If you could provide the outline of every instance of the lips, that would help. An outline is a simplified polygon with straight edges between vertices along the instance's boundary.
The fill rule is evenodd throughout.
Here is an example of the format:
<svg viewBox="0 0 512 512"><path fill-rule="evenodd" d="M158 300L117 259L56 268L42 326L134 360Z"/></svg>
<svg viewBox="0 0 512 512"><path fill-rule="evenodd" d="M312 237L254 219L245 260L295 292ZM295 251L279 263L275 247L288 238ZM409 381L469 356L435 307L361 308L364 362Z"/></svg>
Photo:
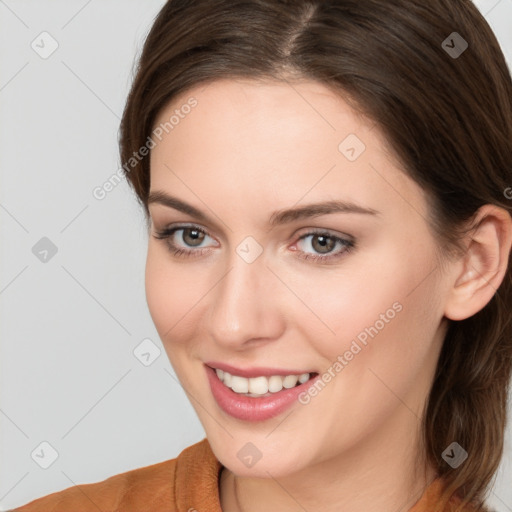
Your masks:
<svg viewBox="0 0 512 512"><path fill-rule="evenodd" d="M319 373L311 369L291 369L262 367L238 368L225 363L213 361L203 363L213 369L219 369L227 372L231 374L247 378L252 378L262 376L270 377L276 375L286 376L289 375L300 375L306 373Z"/></svg>
<svg viewBox="0 0 512 512"><path fill-rule="evenodd" d="M218 368L217 363L210 363L204 365L212 394L219 408L232 417L240 420L253 422L264 421L279 415L296 403L300 394L304 392L320 378L319 373L303 384L274 393L270 396L252 397L237 393L223 384L219 379L214 369L208 365L213 364L219 369L226 368L227 373L232 369L234 375L241 370L223 364ZM247 378L262 376L262 370L272 375L278 374L284 370L276 368L251 368L246 370ZM290 370L286 369L282 374L287 375Z"/></svg>

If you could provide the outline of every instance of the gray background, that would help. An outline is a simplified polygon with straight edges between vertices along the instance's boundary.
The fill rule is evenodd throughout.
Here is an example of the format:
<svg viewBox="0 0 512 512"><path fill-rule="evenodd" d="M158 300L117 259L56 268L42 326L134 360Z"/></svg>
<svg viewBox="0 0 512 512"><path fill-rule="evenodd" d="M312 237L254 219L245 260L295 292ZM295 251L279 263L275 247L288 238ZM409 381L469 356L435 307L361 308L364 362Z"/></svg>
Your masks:
<svg viewBox="0 0 512 512"><path fill-rule="evenodd" d="M0 126L0 221L1 225L0 256L1 357L0 362L0 510L7 510L38 497L78 484L97 482L116 474L176 457L183 449L206 436L170 365L149 314L144 293L145 236L143 215L129 187L123 181L100 201L91 192L115 174L119 166L117 150L118 127L136 59L147 31L165 0L0 0L0 96L2 119ZM475 2L498 35L509 64L512 60L512 0L483 0ZM506 441L506 452L488 503L499 512L512 511L512 429L509 424ZM47 57L53 43L59 47ZM52 448L58 455L52 465Z"/></svg>

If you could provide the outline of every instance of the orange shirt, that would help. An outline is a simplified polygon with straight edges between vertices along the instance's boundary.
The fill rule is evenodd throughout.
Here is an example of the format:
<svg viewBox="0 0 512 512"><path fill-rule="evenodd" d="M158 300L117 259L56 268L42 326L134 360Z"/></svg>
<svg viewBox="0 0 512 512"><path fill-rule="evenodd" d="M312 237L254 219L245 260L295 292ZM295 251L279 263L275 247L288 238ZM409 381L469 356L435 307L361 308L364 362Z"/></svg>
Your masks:
<svg viewBox="0 0 512 512"><path fill-rule="evenodd" d="M206 437L201 441L183 450L177 458L137 469L113 476L101 482L74 486L34 500L9 512L183 512L222 512L219 497L219 476L222 466L213 453ZM432 482L420 499L409 512L440 512L432 506L440 491L441 482L438 478ZM443 512L453 512L459 500L453 498L448 507ZM466 507L465 511L473 510Z"/></svg>

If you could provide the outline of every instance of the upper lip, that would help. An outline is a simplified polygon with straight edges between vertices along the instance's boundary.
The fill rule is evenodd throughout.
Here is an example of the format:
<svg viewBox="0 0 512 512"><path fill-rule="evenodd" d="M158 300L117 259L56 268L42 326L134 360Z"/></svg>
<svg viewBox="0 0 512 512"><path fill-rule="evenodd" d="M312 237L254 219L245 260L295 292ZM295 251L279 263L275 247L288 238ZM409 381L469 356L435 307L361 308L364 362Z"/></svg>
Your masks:
<svg viewBox="0 0 512 512"><path fill-rule="evenodd" d="M247 378L252 378L262 376L268 376L266 377L274 376L301 375L305 373L317 373L313 371L292 369L275 368L261 367L239 368L220 362L211 361L203 363L206 365L214 369L219 369L230 374Z"/></svg>

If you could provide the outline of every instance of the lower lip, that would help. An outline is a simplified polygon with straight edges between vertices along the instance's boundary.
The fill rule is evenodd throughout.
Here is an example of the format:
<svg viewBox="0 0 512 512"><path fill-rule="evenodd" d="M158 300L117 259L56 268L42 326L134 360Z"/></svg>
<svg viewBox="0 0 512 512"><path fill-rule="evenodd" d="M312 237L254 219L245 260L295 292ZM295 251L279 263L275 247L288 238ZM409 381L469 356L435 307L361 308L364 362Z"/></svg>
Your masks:
<svg viewBox="0 0 512 512"><path fill-rule="evenodd" d="M263 421L274 417L280 414L290 407L294 402L298 401L298 396L308 388L319 378L319 374L304 383L289 389L283 388L283 390L268 396L259 398L246 396L236 393L222 383L216 374L215 370L205 365L206 370L212 393L220 408L225 412L235 418L246 421Z"/></svg>

